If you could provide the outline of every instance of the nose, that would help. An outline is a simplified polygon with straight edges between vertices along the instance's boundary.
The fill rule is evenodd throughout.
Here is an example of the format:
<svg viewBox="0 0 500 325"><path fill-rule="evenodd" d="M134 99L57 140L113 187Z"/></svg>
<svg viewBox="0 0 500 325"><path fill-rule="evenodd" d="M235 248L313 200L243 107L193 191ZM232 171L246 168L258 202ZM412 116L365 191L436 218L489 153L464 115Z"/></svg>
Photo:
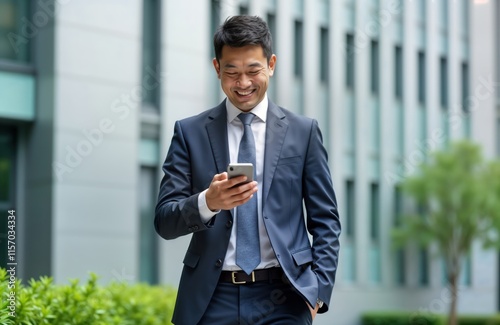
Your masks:
<svg viewBox="0 0 500 325"><path fill-rule="evenodd" d="M245 74L243 72L243 75L242 73L237 81L237 84L239 87L246 88L250 86L251 86L252 83L250 78Z"/></svg>

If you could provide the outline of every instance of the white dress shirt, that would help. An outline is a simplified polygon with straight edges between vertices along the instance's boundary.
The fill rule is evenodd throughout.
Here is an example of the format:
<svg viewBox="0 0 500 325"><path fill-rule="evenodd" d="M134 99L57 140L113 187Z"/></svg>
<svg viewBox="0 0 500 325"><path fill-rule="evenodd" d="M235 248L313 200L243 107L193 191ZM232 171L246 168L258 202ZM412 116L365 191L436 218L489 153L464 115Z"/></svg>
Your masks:
<svg viewBox="0 0 500 325"><path fill-rule="evenodd" d="M253 120L251 126L255 141L256 151L256 180L258 184L257 198L258 204L258 222L260 241L261 262L257 267L257 269L279 266L273 249L263 222L262 213L262 186L263 182L266 124L268 104L267 93L263 100L255 107L250 112L256 116ZM244 126L237 116L243 112L236 108L227 98L226 102L227 116L228 145L230 158L230 163L236 163L238 158L239 144L244 132ZM233 271L242 269L236 263L236 224L238 220L235 207L232 211L233 217L233 225L229 243L223 266L223 270ZM205 195L207 190L199 194L198 203L200 215L204 222L207 222L220 211L213 212L207 207ZM209 229L204 231L210 231Z"/></svg>

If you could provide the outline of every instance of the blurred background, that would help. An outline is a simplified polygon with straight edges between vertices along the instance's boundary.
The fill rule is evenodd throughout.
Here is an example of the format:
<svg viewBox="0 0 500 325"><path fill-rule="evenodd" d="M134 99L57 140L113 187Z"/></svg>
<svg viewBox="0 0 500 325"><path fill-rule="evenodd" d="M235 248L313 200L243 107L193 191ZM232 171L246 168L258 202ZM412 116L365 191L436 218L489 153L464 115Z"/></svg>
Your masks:
<svg viewBox="0 0 500 325"><path fill-rule="evenodd" d="M424 310L446 314L449 298L442 263L426 249L411 248L394 250L389 235L406 208L399 185L432 151L444 148L451 140L468 138L480 144L487 158L500 156L500 0L158 0L0 0L0 214L6 219L8 209L16 210L18 275L22 280L51 274L57 283L67 283L68 278L86 278L91 270L101 276L101 281L149 282L177 286L189 237L166 242L154 234L153 219L162 163L168 149L175 121L213 107L224 98L212 66L212 35L219 24L232 14L261 15L270 24L278 67L267 94L280 106L319 120L329 156L343 224L340 263L330 312L317 318L316 324L358 324L360 313L369 310ZM492 313L500 310L499 252L483 251L478 245L464 263L460 289L459 312ZM2 221L1 264L6 265L6 227Z"/></svg>

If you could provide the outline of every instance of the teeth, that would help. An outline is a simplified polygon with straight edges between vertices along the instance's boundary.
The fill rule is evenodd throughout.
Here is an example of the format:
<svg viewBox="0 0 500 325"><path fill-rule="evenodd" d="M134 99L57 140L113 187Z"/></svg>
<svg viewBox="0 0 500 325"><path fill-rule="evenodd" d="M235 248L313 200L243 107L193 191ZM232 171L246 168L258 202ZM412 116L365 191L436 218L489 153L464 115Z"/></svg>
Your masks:
<svg viewBox="0 0 500 325"><path fill-rule="evenodd" d="M237 91L238 94L244 96L248 95L252 93L252 91L240 92L242 91Z"/></svg>

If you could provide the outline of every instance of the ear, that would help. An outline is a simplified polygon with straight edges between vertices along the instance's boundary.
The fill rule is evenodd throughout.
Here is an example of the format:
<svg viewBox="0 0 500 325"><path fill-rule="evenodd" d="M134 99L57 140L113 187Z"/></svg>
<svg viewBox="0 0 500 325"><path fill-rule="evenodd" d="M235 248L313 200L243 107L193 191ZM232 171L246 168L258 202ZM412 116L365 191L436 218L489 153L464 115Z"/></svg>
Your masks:
<svg viewBox="0 0 500 325"><path fill-rule="evenodd" d="M213 58L213 65L215 69L218 79L220 79L221 78L220 73L220 65L216 58Z"/></svg>
<svg viewBox="0 0 500 325"><path fill-rule="evenodd" d="M277 58L275 54L272 54L271 58L270 59L268 64L269 70L269 75L272 76L273 76L276 64L276 62Z"/></svg>

